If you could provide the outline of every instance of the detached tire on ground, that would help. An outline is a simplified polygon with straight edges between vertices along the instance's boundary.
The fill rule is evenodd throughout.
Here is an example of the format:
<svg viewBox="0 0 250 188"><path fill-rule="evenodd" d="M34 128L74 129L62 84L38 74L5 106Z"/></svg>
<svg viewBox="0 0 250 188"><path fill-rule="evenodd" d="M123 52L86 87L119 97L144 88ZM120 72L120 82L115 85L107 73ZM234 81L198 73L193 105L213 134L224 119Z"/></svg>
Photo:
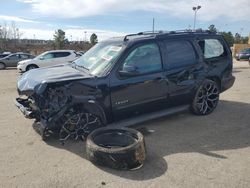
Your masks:
<svg viewBox="0 0 250 188"><path fill-rule="evenodd" d="M98 165L110 167L116 169L135 169L141 167L146 157L146 153L145 144L144 138L142 134L136 130L127 128L110 128L106 127L104 128L100 128L92 132L88 137L86 143L87 156L90 161Z"/></svg>

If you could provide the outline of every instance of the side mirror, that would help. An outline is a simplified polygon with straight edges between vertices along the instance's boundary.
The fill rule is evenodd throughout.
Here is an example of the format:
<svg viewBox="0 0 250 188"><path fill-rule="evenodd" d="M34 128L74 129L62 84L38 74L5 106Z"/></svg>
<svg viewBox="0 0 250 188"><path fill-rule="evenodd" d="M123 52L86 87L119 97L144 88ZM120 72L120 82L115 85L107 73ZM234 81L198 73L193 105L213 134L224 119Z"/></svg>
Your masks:
<svg viewBox="0 0 250 188"><path fill-rule="evenodd" d="M138 72L136 67L134 66L124 66L122 70L119 71L119 75L122 77L131 77L139 75L139 72Z"/></svg>
<svg viewBox="0 0 250 188"><path fill-rule="evenodd" d="M42 60L44 60L44 57L40 57L39 59Z"/></svg>

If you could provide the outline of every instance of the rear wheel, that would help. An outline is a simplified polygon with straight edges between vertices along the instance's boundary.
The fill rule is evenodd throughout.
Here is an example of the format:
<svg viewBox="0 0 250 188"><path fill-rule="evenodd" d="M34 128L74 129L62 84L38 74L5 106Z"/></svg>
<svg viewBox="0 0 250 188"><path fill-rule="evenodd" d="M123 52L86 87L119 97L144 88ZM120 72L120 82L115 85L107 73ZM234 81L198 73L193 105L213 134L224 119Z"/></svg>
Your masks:
<svg viewBox="0 0 250 188"><path fill-rule="evenodd" d="M7 68L6 67L5 64L0 62L0 70L3 69Z"/></svg>
<svg viewBox="0 0 250 188"><path fill-rule="evenodd" d="M27 71L38 68L38 66L36 65L29 65L28 67L27 65L26 71Z"/></svg>
<svg viewBox="0 0 250 188"><path fill-rule="evenodd" d="M191 106L191 108L192 112L198 115L206 115L211 113L216 107L218 103L219 99L219 88L217 83L211 80L205 80L197 90Z"/></svg>

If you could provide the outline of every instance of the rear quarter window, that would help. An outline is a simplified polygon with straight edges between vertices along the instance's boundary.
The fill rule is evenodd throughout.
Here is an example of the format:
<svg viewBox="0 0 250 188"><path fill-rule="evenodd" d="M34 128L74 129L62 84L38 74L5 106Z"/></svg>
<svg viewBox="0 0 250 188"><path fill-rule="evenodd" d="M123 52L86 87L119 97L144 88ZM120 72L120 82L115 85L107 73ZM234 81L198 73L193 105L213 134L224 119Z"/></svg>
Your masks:
<svg viewBox="0 0 250 188"><path fill-rule="evenodd" d="M224 57L228 54L227 53L224 46L223 45L220 40L216 39L202 39L204 40L199 40L198 43L200 47L205 59L209 59L213 58Z"/></svg>
<svg viewBox="0 0 250 188"><path fill-rule="evenodd" d="M72 54L69 52L55 52L54 55L55 58L67 57L68 56Z"/></svg>

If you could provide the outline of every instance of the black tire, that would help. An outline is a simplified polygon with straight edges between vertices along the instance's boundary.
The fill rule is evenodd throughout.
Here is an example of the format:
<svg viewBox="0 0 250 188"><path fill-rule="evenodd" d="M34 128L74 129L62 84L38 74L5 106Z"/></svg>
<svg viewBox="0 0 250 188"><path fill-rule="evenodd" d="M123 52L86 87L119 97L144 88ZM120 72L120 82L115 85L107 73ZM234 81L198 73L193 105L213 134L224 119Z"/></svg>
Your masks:
<svg viewBox="0 0 250 188"><path fill-rule="evenodd" d="M126 170L131 169L135 169L141 167L146 157L146 151L144 138L142 134L136 130L127 128L112 128L104 127L106 128L101 128L94 131L87 137L86 146L86 150L88 159L92 162L99 165L104 166L110 167L116 169L122 169Z"/></svg>
<svg viewBox="0 0 250 188"><path fill-rule="evenodd" d="M199 87L197 90L194 98L191 105L191 110L194 114L199 115L207 115L213 112L214 110L217 106L219 99L219 95L220 93L218 84L214 81L206 79Z"/></svg>
<svg viewBox="0 0 250 188"><path fill-rule="evenodd" d="M26 71L28 71L33 69L40 68L36 65L29 65L26 67Z"/></svg>
<svg viewBox="0 0 250 188"><path fill-rule="evenodd" d="M6 65L4 63L0 62L0 70L6 69Z"/></svg>

